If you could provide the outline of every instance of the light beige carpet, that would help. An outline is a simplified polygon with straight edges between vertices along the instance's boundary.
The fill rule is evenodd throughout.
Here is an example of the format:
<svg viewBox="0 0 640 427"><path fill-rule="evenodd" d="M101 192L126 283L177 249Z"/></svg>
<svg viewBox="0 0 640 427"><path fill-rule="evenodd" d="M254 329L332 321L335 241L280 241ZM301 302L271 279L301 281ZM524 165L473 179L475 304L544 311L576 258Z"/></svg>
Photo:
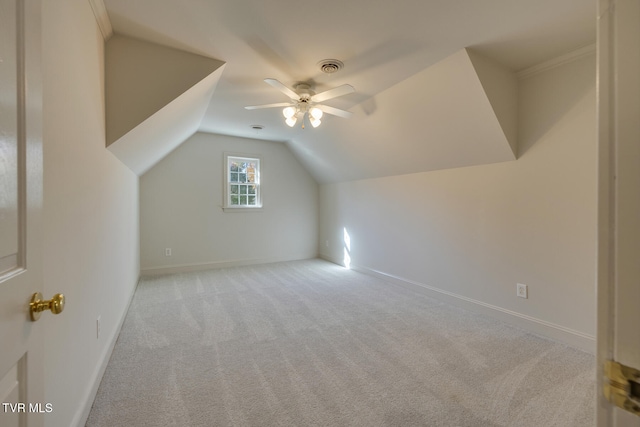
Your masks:
<svg viewBox="0 0 640 427"><path fill-rule="evenodd" d="M595 382L594 356L485 317L476 315L408 290L321 260L308 260L141 279L89 417L87 426L538 426L588 426L594 424Z"/></svg>

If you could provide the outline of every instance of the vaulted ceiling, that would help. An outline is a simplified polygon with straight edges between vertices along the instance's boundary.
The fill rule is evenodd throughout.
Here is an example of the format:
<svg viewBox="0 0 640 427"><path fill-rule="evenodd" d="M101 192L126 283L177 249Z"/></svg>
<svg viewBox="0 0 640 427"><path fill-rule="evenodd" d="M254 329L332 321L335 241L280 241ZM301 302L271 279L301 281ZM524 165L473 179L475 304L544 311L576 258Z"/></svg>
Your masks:
<svg viewBox="0 0 640 427"><path fill-rule="evenodd" d="M104 0L114 32L225 62L224 67L218 69L209 104L197 117L199 131L285 142L319 182L349 180L511 160L518 156L514 85L515 73L595 41L595 2L582 0L402 0L394 2L377 0L322 1L294 0L259 1L255 0ZM280 109L246 110L243 106L287 101L286 97L262 81L272 77L291 87L298 82L312 82L317 92L350 83L357 92L327 101L327 105L351 111L354 117L347 119L325 115L319 128L286 127ZM344 69L334 74L322 74L316 63L329 57L344 61ZM263 130L253 130L252 125L264 125ZM177 132L173 138L185 139Z"/></svg>

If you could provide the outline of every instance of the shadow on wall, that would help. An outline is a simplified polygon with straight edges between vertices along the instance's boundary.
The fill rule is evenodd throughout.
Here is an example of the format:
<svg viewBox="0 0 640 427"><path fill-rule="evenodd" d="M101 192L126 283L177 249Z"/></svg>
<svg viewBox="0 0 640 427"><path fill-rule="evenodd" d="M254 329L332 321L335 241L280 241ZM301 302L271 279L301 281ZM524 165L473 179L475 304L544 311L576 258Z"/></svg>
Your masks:
<svg viewBox="0 0 640 427"><path fill-rule="evenodd" d="M371 115L377 110L377 106L376 101L374 96L372 96L367 98L361 102L359 104L363 111L367 116Z"/></svg>
<svg viewBox="0 0 640 427"><path fill-rule="evenodd" d="M574 72L557 74L552 71L546 74L542 79L526 77L519 82L519 99L523 100L523 93L527 97L538 101L519 105L519 140L518 159L523 155L552 128L582 99L586 96L591 96L589 92L593 84L593 72L584 67L584 61L595 63L593 55L588 55L581 59L565 65L559 68L573 67ZM537 91L537 85L554 86L554 96L552 100L544 96L545 91ZM539 104L544 104L546 108L539 108ZM559 74L563 78L558 78ZM523 120L525 116L527 120Z"/></svg>

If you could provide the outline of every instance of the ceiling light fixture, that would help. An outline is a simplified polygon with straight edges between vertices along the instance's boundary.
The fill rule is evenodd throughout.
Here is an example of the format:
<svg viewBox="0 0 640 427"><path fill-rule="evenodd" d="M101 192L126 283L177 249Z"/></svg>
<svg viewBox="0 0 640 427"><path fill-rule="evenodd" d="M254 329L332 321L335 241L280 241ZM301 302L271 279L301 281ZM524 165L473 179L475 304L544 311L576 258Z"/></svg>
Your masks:
<svg viewBox="0 0 640 427"><path fill-rule="evenodd" d="M285 122L289 127L294 127L297 121L297 118L295 117L290 117L286 119Z"/></svg>
<svg viewBox="0 0 640 427"><path fill-rule="evenodd" d="M283 114L285 118L285 122L288 126L292 127L296 125L297 119L296 115L297 117L298 112L297 108L296 108L292 106L287 107L283 109Z"/></svg>
<svg viewBox="0 0 640 427"><path fill-rule="evenodd" d="M289 106L283 109L283 114L286 119L289 119L296 115L297 111L293 106Z"/></svg>
<svg viewBox="0 0 640 427"><path fill-rule="evenodd" d="M312 107L309 112L310 115L309 118L311 124L314 128L318 127L321 123L321 118L323 114L322 110L316 107Z"/></svg>
<svg viewBox="0 0 640 427"><path fill-rule="evenodd" d="M288 106L282 110L285 122L289 127L294 127L300 117L303 121L303 128L304 126L304 119L307 115L311 125L315 128L321 124L321 119L323 115L323 111L317 107L310 107L305 102L301 102L296 106Z"/></svg>
<svg viewBox="0 0 640 427"><path fill-rule="evenodd" d="M319 108L315 107L313 107L310 109L310 113L312 117L318 120L320 120L321 119L323 115L323 111Z"/></svg>

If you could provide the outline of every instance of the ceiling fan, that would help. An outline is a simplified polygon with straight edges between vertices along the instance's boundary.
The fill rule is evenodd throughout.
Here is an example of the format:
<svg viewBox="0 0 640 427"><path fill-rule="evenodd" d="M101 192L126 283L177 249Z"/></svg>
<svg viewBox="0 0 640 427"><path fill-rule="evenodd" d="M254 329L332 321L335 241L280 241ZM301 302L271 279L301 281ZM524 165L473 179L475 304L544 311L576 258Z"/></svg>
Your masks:
<svg viewBox="0 0 640 427"><path fill-rule="evenodd" d="M283 112L286 124L291 127L295 126L298 119L302 120L302 128L304 128L304 121L305 115L309 117L309 121L314 128L320 125L323 113L329 114L345 118L348 118L353 114L347 111L321 104L321 102L354 92L355 90L351 85L345 84L337 87L317 94L312 90L311 85L304 83L297 83L292 90L276 79L268 78L264 80L266 83L279 90L290 98L290 102L277 103L251 106L246 106L245 109L251 110L256 109L284 107Z"/></svg>

